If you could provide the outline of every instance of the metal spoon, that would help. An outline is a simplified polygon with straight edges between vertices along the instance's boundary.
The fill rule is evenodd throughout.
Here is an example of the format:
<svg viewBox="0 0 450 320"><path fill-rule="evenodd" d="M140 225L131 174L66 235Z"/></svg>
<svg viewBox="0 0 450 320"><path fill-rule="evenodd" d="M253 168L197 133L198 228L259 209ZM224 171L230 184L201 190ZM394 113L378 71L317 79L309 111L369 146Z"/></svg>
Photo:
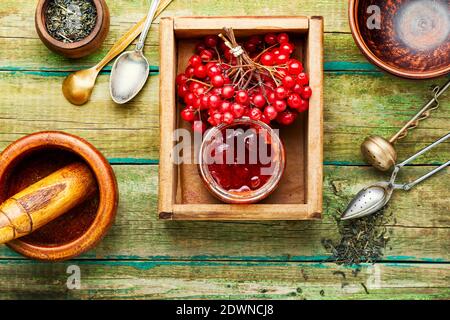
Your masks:
<svg viewBox="0 0 450 320"><path fill-rule="evenodd" d="M150 29L155 13L160 1L158 0L153 0L142 33L134 51L129 51L120 55L115 62L112 69L110 81L110 91L113 101L119 104L123 104L134 98L141 90L147 81L149 73L149 63L143 54L143 50L146 38Z"/></svg>
<svg viewBox="0 0 450 320"><path fill-rule="evenodd" d="M396 178L401 168L432 148L450 138L450 132L444 136L425 148L401 163L396 165L391 177L390 181L376 183L361 190L350 203L340 219L342 220L346 220L363 217L375 213L384 207L390 200L394 190L399 189L406 191L408 191L416 185L421 182L450 165L450 160L419 178L412 182L405 184L395 184Z"/></svg>
<svg viewBox="0 0 450 320"><path fill-rule="evenodd" d="M138 37L142 30L147 19L143 18L128 31L119 39L116 42L103 59L96 65L88 69L80 70L70 74L63 82L62 90L65 97L68 101L75 105L83 105L90 99L98 74L110 61L122 52ZM157 17L173 0L165 0L159 7L155 17Z"/></svg>

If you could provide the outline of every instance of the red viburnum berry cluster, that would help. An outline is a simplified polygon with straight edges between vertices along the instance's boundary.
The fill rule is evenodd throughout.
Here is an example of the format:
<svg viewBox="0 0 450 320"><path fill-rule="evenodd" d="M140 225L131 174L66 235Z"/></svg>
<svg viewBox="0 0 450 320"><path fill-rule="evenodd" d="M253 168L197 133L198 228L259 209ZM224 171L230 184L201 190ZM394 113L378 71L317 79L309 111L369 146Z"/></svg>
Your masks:
<svg viewBox="0 0 450 320"><path fill-rule="evenodd" d="M270 33L263 36L251 36L240 46L244 49L242 54L235 57L232 48L238 47L232 29L226 29L228 38L212 35L204 37L204 41L196 45L196 54L190 57L189 64L184 73L179 74L176 79L178 97L182 99L186 106L181 112L181 116L185 121L192 122L194 130L203 132L207 127L206 122L215 127L223 123L230 124L236 119L246 116L255 120L260 120L268 124L275 121L282 125L289 125L294 122L299 112L307 111L312 91L309 85L309 80L301 62L291 57L296 47L289 41L289 35L285 33L276 34Z"/></svg>

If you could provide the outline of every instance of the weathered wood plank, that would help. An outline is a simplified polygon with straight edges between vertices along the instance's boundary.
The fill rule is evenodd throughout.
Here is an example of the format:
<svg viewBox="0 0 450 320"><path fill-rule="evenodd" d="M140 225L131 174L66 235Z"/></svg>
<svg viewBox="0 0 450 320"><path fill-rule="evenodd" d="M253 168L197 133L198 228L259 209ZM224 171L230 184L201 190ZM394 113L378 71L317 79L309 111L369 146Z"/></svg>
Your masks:
<svg viewBox="0 0 450 320"><path fill-rule="evenodd" d="M124 106L115 105L110 98L108 86L109 75L100 75L90 103L82 107L74 107L65 100L61 92L61 84L65 73L53 72L0 72L0 92L7 92L0 104L0 150L23 135L42 130L62 130L79 135L89 140L110 158L136 158L157 160L159 156L159 112L158 81L157 76L151 77L143 92L132 102ZM392 134L417 111L420 105L430 97L429 88L433 83L442 83L444 79L421 82L407 81L380 74L368 74L348 75L328 72L325 77L325 161L329 163L362 164L358 146L368 134L380 134L387 137ZM450 114L446 108L450 99L448 94L441 98L442 107L433 114L432 118L422 123L420 127L403 141L397 144L399 158L403 159L448 132L448 126ZM416 163L444 162L450 158L449 142L418 159Z"/></svg>
<svg viewBox="0 0 450 320"><path fill-rule="evenodd" d="M43 71L71 71L90 67L95 64L103 58L112 46L115 40L128 29L124 28L123 32L116 34L110 34L99 51L87 57L81 59L73 60L63 57L48 50L38 38L15 38L17 37L0 38L0 70L10 70L15 71L20 70ZM326 33L324 38L324 52L325 70L342 70L346 71L357 70L378 70L368 62L359 51L354 43L351 34L331 33ZM147 41L147 45L145 53L149 61L152 66L152 70L157 70L159 65L159 50L158 43L159 25L154 25ZM111 62L104 70L111 70L112 63ZM131 45L129 49L133 49Z"/></svg>
<svg viewBox="0 0 450 320"><path fill-rule="evenodd" d="M157 221L157 166L114 166L119 181L120 195L119 212L114 226L103 242L94 250L86 254L81 258L112 259L209 260L233 260L322 261L327 258L329 253L322 247L321 240L325 238L338 239L337 228L332 215L347 205L348 199L367 183L379 180L383 176L370 169L362 167L326 166L324 189L324 205L325 213L323 221L278 222L201 222ZM395 193L386 214L395 213L396 220L388 228L390 239L384 258L388 261L450 261L450 249L448 240L450 236L450 199L446 196L450 186L450 179L435 178L432 182L423 184L415 190L405 193ZM409 179L431 169L427 167L411 167L405 172L404 179ZM18 258L19 256L3 246L0 250L0 258Z"/></svg>
<svg viewBox="0 0 450 320"><path fill-rule="evenodd" d="M450 273L450 264L386 264L364 265L354 276L355 268L339 267L333 264L301 263L268 263L224 262L181 262L177 261L163 262L141 261L90 261L50 264L37 264L26 261L0 261L0 299L186 299L370 299L448 299L450 295L448 280ZM81 272L81 290L67 290L67 269L68 265L77 265Z"/></svg>
<svg viewBox="0 0 450 320"><path fill-rule="evenodd" d="M348 32L349 28L347 20L347 1L310 0L276 1L274 0L266 1L262 4L256 1L250 2L245 2L238 0L192 0L187 2L176 0L163 12L161 16L223 16L280 15L321 15L325 17L325 32ZM11 37L11 28L14 28L14 36L22 38L36 37L34 22L35 2L27 0L3 0L0 9L0 37ZM148 10L148 3L140 0L107 0L112 19L111 24L111 30L126 30L119 28L126 27L142 18Z"/></svg>
<svg viewBox="0 0 450 320"><path fill-rule="evenodd" d="M0 150L19 137L32 132L47 130L59 130L71 132L88 139L110 158L150 158L157 159L159 150L159 132L158 81L157 77L149 77L146 89L136 99L134 103L126 106L121 106L114 104L109 95L109 76L105 75L100 76L89 104L82 107L72 106L62 95L61 88L63 77L57 73L16 73L0 72L0 91L7 93L0 105Z"/></svg>

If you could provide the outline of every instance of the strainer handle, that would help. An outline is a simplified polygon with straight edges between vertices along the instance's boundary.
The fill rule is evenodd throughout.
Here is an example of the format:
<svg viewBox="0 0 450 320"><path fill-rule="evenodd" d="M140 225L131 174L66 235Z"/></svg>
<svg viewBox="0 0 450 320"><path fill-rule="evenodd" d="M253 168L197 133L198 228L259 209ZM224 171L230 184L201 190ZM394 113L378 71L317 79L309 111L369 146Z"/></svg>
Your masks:
<svg viewBox="0 0 450 320"><path fill-rule="evenodd" d="M448 166L450 165L450 160L445 163L429 172L421 177L412 182L405 184L400 188L406 191L407 191L414 187L414 186L430 177L436 173L442 170Z"/></svg>
<svg viewBox="0 0 450 320"><path fill-rule="evenodd" d="M426 103L418 113L412 118L393 136L388 141L393 144L407 136L409 130L411 130L415 128L419 125L420 121L427 119L431 114L431 112L439 107L439 102L438 98L450 87L450 80L448 80L442 87L438 87L438 86L433 89L434 97Z"/></svg>
<svg viewBox="0 0 450 320"><path fill-rule="evenodd" d="M439 144L445 141L449 138L450 138L450 132L448 133L436 141L418 152L412 156L396 166L396 167L400 168L413 161L420 156Z"/></svg>

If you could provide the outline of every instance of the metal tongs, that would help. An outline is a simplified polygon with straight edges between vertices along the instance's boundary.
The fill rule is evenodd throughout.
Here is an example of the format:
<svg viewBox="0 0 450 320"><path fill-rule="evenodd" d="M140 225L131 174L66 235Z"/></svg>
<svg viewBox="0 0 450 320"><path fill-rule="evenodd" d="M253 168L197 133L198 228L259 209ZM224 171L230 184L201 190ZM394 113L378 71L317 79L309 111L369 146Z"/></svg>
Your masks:
<svg viewBox="0 0 450 320"><path fill-rule="evenodd" d="M396 184L395 181L400 170L403 167L434 147L450 138L450 132L401 163L396 165L392 173L390 180L386 182L378 182L361 190L350 203L340 219L343 220L347 220L367 216L376 213L386 205L391 198L393 191L397 189L408 191L421 182L450 165L450 160L417 179L411 182L404 184Z"/></svg>

